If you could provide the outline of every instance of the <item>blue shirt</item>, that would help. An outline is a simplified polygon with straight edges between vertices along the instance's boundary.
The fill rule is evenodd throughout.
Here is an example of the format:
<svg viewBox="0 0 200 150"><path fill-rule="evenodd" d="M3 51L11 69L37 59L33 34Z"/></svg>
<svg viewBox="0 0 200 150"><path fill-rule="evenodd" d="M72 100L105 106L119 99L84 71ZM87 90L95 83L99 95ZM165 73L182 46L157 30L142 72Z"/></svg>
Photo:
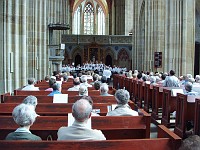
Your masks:
<svg viewBox="0 0 200 150"><path fill-rule="evenodd" d="M47 95L50 96L54 96L54 94L62 94L60 91L56 90L54 91L53 91L49 94Z"/></svg>

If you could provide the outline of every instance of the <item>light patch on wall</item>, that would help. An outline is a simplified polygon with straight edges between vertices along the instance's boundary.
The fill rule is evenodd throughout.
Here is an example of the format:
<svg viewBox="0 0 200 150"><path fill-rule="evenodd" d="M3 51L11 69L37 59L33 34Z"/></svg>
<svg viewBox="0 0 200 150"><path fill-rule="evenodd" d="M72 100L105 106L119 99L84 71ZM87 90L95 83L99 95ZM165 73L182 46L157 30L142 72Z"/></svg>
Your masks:
<svg viewBox="0 0 200 150"><path fill-rule="evenodd" d="M14 70L13 57L13 52L10 52L10 73L11 73L15 72L12 70Z"/></svg>

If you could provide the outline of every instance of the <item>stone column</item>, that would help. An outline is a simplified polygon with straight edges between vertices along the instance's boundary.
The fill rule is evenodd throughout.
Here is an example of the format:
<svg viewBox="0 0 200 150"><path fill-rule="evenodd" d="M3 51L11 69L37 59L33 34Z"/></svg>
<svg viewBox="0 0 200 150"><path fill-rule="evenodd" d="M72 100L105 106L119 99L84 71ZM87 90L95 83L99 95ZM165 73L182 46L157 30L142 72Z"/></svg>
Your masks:
<svg viewBox="0 0 200 150"><path fill-rule="evenodd" d="M5 23L6 18L4 17L6 16L5 14L4 16L6 7L5 3L7 2L1 1L0 2L0 21L1 19L0 25L0 29L2 32L0 34L0 46L1 44L0 52L1 50L0 57L0 67L2 71L2 73L0 75L0 92L1 94L4 93L5 89L5 85L4 76L6 71L4 67L4 55L5 51L4 51L6 46L5 42L6 36L5 38L5 33L6 33L4 25Z"/></svg>
<svg viewBox="0 0 200 150"><path fill-rule="evenodd" d="M183 28L182 31L182 39L183 39L182 43L182 47L179 48L182 49L181 60L181 68L180 72L182 76L182 74L192 73L193 75L194 71L194 59L195 41L195 0L189 0L191 1L185 0L183 0L182 11L183 16L182 21Z"/></svg>

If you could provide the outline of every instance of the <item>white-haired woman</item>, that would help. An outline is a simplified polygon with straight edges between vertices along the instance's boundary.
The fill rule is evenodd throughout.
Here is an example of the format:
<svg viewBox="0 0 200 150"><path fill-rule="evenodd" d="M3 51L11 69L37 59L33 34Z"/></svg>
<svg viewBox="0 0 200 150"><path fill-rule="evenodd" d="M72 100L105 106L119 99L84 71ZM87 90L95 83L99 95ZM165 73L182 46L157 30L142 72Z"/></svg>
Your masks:
<svg viewBox="0 0 200 150"><path fill-rule="evenodd" d="M30 105L22 103L22 104L19 105L15 107L12 113L13 118L16 123L20 126L18 129L13 132L9 133L6 137L6 140L41 140L41 138L40 137L35 135L30 132L30 128L33 124L34 123L37 116L35 109L33 105Z"/></svg>

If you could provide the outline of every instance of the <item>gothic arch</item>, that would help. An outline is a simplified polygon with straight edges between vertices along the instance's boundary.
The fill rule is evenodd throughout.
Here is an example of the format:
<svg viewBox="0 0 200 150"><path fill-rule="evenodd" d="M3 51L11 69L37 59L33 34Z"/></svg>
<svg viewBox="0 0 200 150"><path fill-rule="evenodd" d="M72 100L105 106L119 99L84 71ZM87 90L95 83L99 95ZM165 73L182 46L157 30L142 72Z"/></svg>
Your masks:
<svg viewBox="0 0 200 150"><path fill-rule="evenodd" d="M84 50L79 47L77 47L73 49L72 52L72 63L73 61L76 65L75 60L76 62L75 58L79 55L80 55L81 61L81 65L83 62L82 63L83 59L83 52L82 54L83 51Z"/></svg>
<svg viewBox="0 0 200 150"><path fill-rule="evenodd" d="M125 50L127 49L122 48L118 53L117 59L118 65L118 66L122 67L126 67L128 70L130 67L130 62L129 53Z"/></svg>
<svg viewBox="0 0 200 150"><path fill-rule="evenodd" d="M115 57L116 59L114 51L109 47L105 50L104 57L104 62L107 63L106 61L108 60L105 60L109 58L111 60L109 61L113 61L109 64L113 65L114 63Z"/></svg>

